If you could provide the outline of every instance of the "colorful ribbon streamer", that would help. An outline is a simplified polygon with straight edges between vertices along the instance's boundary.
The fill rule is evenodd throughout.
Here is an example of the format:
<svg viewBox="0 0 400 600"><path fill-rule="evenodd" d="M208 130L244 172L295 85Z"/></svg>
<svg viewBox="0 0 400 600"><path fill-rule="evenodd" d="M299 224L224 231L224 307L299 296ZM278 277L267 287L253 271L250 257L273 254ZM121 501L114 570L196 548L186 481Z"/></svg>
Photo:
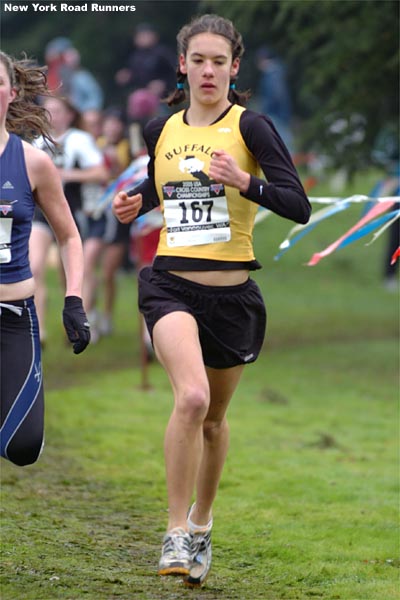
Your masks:
<svg viewBox="0 0 400 600"><path fill-rule="evenodd" d="M375 206L371 208L365 216L341 237L322 251L314 254L306 265L311 266L315 266L322 259L334 252L338 248L348 244L345 244L346 239L350 237L367 223L392 207L396 200L387 200L385 201L377 202ZM399 197L397 201L400 201Z"/></svg>
<svg viewBox="0 0 400 600"><path fill-rule="evenodd" d="M133 185L138 183L147 176L147 166L149 159L149 155L143 155L132 161L130 165L118 176L118 178L108 185L104 192L97 201L96 206L93 212L93 218L99 218L111 205L115 194L122 190L128 190Z"/></svg>
<svg viewBox="0 0 400 600"><path fill-rule="evenodd" d="M397 211L394 211L388 215L390 218L390 214L395 215L382 226L373 236L371 240L367 244L366 242L366 246L368 246L375 242L378 237L396 221L400 216L400 211L396 210Z"/></svg>
<svg viewBox="0 0 400 600"><path fill-rule="evenodd" d="M352 203L366 203L366 214L348 231L324 250L313 255L307 265L313 266L336 250L344 247L380 227L371 240L367 245L372 244L394 221L400 217L400 209L381 216L384 212L388 210L396 203L400 203L400 196L384 196L385 193L399 192L394 185L396 178L391 178L390 185L377 185L370 196L358 194L346 198L334 197L309 197L310 203L329 205L314 213L306 225L297 225L292 228L286 238L279 246L280 252L273 258L277 260L317 226L322 221L349 208ZM127 190L134 185L140 183L147 175L148 155L143 155L134 160L124 172L107 187L98 201L93 214L94 218L99 218L101 214L110 208L115 194L122 190ZM162 225L162 216L160 210L157 208L137 219L136 223L139 233L158 228ZM256 216L255 225L273 214L268 210L260 207ZM400 255L400 247L393 255L391 264L394 264Z"/></svg>
<svg viewBox="0 0 400 600"><path fill-rule="evenodd" d="M400 210L396 210L386 214L380 217L365 225L344 240L336 249L343 248L360 238L363 237L382 225L386 226L388 220L395 221L399 216Z"/></svg>
<svg viewBox="0 0 400 600"><path fill-rule="evenodd" d="M400 247L398 247L396 251L394 253L391 259L391 265L394 265L399 257L400 255Z"/></svg>
<svg viewBox="0 0 400 600"><path fill-rule="evenodd" d="M282 250L273 258L277 260L301 239L315 228L315 226L323 220L331 216L347 209L351 204L347 199L344 199L331 206L326 207L321 209L315 213L312 214L309 221L306 225L295 225L290 231L286 239L281 243L279 247ZM291 240L292 236L298 232L300 233Z"/></svg>

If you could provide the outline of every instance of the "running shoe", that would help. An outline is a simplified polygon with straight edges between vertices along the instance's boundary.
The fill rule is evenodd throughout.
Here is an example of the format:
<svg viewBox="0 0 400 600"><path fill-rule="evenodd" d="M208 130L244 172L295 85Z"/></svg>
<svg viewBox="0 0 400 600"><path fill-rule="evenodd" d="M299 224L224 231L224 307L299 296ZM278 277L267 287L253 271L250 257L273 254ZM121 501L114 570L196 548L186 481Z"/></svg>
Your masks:
<svg viewBox="0 0 400 600"><path fill-rule="evenodd" d="M98 325L98 330L101 336L110 336L112 335L114 330L113 323L111 317L104 315L102 315L99 320Z"/></svg>
<svg viewBox="0 0 400 600"><path fill-rule="evenodd" d="M188 518L189 532L191 536L191 564L189 574L185 579L185 585L192 587L199 587L204 583L210 571L212 558L211 532L213 523L212 518L206 526L202 528L194 527L194 525L190 519L191 510Z"/></svg>
<svg viewBox="0 0 400 600"><path fill-rule="evenodd" d="M181 528L174 528L164 536L161 557L159 563L158 575L189 575L189 573L191 562L191 535Z"/></svg>

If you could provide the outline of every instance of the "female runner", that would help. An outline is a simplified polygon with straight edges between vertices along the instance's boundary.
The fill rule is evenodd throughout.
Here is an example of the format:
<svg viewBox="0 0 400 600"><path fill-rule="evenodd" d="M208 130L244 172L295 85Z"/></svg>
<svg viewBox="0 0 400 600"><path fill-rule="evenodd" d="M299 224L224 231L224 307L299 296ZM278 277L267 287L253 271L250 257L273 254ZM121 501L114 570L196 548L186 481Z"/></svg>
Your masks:
<svg viewBox="0 0 400 600"><path fill-rule="evenodd" d="M45 110L36 104L37 95L49 94L44 71L25 60L15 61L4 52L0 52L0 186L1 190L0 213L0 341L1 363L0 386L1 408L1 427L0 431L1 455L21 467L37 461L43 444L44 406L41 356L38 325L34 300L35 286L29 262L29 239L35 206L41 206L56 235L66 276L66 286L63 319L66 332L76 354L82 352L90 341L90 329L82 306L81 293L83 273L83 261L81 240L62 189L61 181L56 168L46 154L26 141L43 134L49 140L50 127Z"/></svg>
<svg viewBox="0 0 400 600"><path fill-rule="evenodd" d="M149 154L148 179L127 194L122 192L113 199L114 212L122 222L128 222L160 203L164 222L154 263L139 273L139 306L146 320L157 356L169 376L174 396L174 407L165 433L165 454L169 517L159 565L159 575L182 574L189 586L202 585L209 571L211 563L212 506L216 495L228 448L229 433L226 412L245 365L256 360L263 343L266 323L265 305L257 286L248 273L260 267L252 248L252 233L258 204L294 222L307 223L311 208L288 152L270 119L242 107L248 96L236 90L236 81L244 48L241 36L230 21L215 15L203 15L182 28L177 37L179 61L176 90L169 98L170 105L183 101L189 91L189 108L168 117L156 118L146 126L144 134ZM195 503L189 506L195 492Z"/></svg>

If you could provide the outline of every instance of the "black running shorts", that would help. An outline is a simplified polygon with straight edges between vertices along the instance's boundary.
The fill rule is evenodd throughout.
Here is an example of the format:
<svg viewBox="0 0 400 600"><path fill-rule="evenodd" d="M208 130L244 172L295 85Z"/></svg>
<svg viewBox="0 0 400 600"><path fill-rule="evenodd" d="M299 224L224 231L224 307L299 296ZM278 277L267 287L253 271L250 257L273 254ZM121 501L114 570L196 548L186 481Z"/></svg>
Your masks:
<svg viewBox="0 0 400 600"><path fill-rule="evenodd" d="M155 271L150 267L144 267L139 274L139 308L145 319L151 338L155 323L164 316L174 311L183 311L192 315L197 322L204 363L207 366L214 368L229 368L237 365L255 362L263 344L266 326L266 310L261 293L256 283L250 279L242 284L231 286L208 286L189 281L165 271Z"/></svg>

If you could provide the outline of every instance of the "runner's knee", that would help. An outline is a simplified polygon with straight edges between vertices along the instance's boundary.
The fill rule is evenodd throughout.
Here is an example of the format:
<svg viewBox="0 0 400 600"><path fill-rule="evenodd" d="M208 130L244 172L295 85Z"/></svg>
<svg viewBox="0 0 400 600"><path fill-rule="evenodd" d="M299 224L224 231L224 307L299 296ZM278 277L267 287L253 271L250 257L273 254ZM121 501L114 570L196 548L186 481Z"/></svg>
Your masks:
<svg viewBox="0 0 400 600"><path fill-rule="evenodd" d="M204 386L196 385L188 386L180 393L177 404L177 410L181 417L191 423L191 424L204 421L209 407L209 396L208 391Z"/></svg>
<svg viewBox="0 0 400 600"><path fill-rule="evenodd" d="M43 443L43 438L40 436L29 440L17 439L11 441L7 449L5 458L17 466L26 466L35 463L38 459L40 455Z"/></svg>
<svg viewBox="0 0 400 600"><path fill-rule="evenodd" d="M225 418L221 420L205 420L203 426L203 433L206 440L211 443L218 440L221 435L225 432L228 426L227 422Z"/></svg>

